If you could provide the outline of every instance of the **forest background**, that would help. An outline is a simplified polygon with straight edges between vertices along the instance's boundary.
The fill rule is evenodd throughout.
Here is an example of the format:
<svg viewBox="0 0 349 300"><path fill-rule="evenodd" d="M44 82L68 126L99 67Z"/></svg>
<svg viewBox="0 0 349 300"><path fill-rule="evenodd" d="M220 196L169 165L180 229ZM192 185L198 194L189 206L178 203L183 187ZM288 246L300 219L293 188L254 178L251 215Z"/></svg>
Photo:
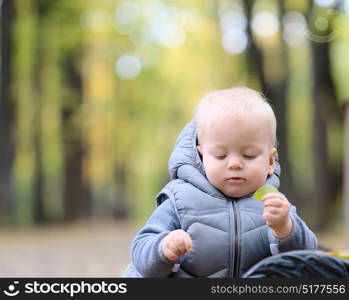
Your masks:
<svg viewBox="0 0 349 300"><path fill-rule="evenodd" d="M196 103L206 92L238 85L245 85L263 92L275 110L278 121L279 156L282 168L281 189L297 207L298 213L318 235L321 245L332 248L347 247L348 209L345 200L349 183L345 184L346 134L349 130L347 103L349 99L349 0L245 0L138 1L100 0L0 0L1 15L0 85L0 232L3 236L0 253L6 253L16 261L30 243L34 259L23 259L17 269L6 264L6 258L0 264L3 276L24 276L27 269L35 269L37 256L44 250L35 246L48 240L50 252L72 241L77 232L94 232L94 237L86 235L84 247L95 244L95 235L111 234L107 243L109 259L119 255L121 262L117 275L127 263L129 246L135 232L147 219L155 206L155 196L168 179L167 161L179 132L192 117ZM97 271L101 254L91 253L97 264L86 272L52 271L27 274L47 276L113 274L104 271L104 267L112 267L114 263L106 263ZM53 246L49 237L53 233L47 228L61 232L63 244ZM65 240L64 230L71 232L73 238ZM77 248L76 253L83 253L82 248ZM24 240L20 245L16 236ZM26 262L32 267L24 268Z"/></svg>

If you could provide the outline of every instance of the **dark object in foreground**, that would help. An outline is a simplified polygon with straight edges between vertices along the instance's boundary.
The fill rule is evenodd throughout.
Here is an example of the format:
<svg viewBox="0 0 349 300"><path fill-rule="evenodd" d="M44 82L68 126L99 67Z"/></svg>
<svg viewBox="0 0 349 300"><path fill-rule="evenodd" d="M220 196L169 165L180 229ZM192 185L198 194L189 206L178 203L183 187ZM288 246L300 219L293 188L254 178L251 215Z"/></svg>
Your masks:
<svg viewBox="0 0 349 300"><path fill-rule="evenodd" d="M300 250L298 251L292 251L278 254L264 259L255 265L242 276L245 278L262 278L266 277L275 278L349 278L349 261L338 257L331 256L323 252L319 251Z"/></svg>

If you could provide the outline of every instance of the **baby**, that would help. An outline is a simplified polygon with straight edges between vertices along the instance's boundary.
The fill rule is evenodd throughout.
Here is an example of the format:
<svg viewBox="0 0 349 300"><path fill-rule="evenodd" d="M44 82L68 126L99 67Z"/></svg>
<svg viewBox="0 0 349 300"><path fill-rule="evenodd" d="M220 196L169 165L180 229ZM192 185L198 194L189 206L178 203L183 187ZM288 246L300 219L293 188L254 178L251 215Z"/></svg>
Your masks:
<svg viewBox="0 0 349 300"><path fill-rule="evenodd" d="M293 250L308 249L316 249L317 245L316 237L297 214L295 208L282 193L267 193L260 202L250 197L258 188L267 183L279 187L280 168L277 161L276 136L276 119L272 109L262 95L255 91L244 87L209 92L198 104L195 118L184 128L177 141L169 162L171 180L161 191L157 197L158 206L146 224L137 235L132 244L132 262L125 271L123 277L240 277L252 266L262 259L276 253Z"/></svg>

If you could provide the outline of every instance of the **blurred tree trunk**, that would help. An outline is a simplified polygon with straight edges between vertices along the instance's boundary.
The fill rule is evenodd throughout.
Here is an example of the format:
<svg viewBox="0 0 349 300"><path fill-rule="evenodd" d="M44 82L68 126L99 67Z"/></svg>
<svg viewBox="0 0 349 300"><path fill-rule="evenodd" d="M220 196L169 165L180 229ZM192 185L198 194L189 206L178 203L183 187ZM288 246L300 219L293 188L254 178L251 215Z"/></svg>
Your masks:
<svg viewBox="0 0 349 300"><path fill-rule="evenodd" d="M346 237L346 246L349 250L349 100L347 100L344 109L345 113L344 134L344 182L343 180L344 187L344 195L343 199L344 203L344 224L345 228L344 232Z"/></svg>
<svg viewBox="0 0 349 300"><path fill-rule="evenodd" d="M274 106L276 114L278 130L278 135L277 136L279 144L278 149L280 157L280 163L285 172L282 172L281 181L281 186L292 203L298 205L302 196L300 194L294 187L292 166L289 157L289 147L288 143L289 139L288 132L288 123L287 96L290 74L289 65L288 48L281 34L280 43L280 50L281 72L282 76L280 76L278 81L270 85L270 93L266 92L267 97L271 100ZM282 24L282 19L285 13L284 0L278 0L278 16L281 28L281 32L283 31Z"/></svg>
<svg viewBox="0 0 349 300"><path fill-rule="evenodd" d="M44 181L43 160L42 137L42 106L41 93L38 93L37 97L35 97L34 104L33 133L34 158L35 166L33 186L33 220L35 224L40 224L45 223L46 219L44 207ZM37 52L37 56L35 60L36 70L40 70L42 67L42 62L39 58L42 54L42 50L38 46ZM36 77L35 83L33 83L35 87L38 91L41 91L40 80L40 72L35 72L34 77ZM39 41L43 38L39 37ZM40 25L40 18L39 20L39 27ZM42 44L40 41L38 45Z"/></svg>
<svg viewBox="0 0 349 300"><path fill-rule="evenodd" d="M44 211L44 204L43 189L44 183L43 164L42 160L41 127L41 104L40 97L38 97L35 102L36 111L35 112L34 124L33 125L35 129L34 132L34 158L35 164L34 183L34 187L33 194L34 192L33 209L33 215L34 223L38 224L45 223L46 219Z"/></svg>
<svg viewBox="0 0 349 300"><path fill-rule="evenodd" d="M40 70L42 70L43 62L41 59L43 52L42 46L44 43L45 36L42 34L38 36L37 51L36 50L37 55L35 58L35 69L39 71L33 73L37 80L33 83L35 87L39 92L35 98L34 104L33 133L33 137L35 169L33 187L34 185L33 194L34 197L33 202L33 215L34 223L39 224L44 223L46 220L44 205L44 181L43 160L42 137L42 92L41 94L42 86L40 79ZM45 4L41 1L37 1L38 25L38 29L43 27L44 23L43 20L47 12Z"/></svg>
<svg viewBox="0 0 349 300"><path fill-rule="evenodd" d="M313 144L314 174L315 190L313 194L313 202L317 209L315 221L314 229L319 230L323 230L327 228L335 213L333 205L336 200L342 185L342 169L341 165L337 167L330 163L328 149L330 146L328 142L328 124L339 121L342 123L343 117L340 111L335 91L334 83L332 78L329 54L330 45L330 41L322 42L312 39L311 41L313 81L312 90L313 112ZM313 6L311 1L308 7L308 22L312 21Z"/></svg>
<svg viewBox="0 0 349 300"><path fill-rule="evenodd" d="M328 144L328 131L327 124L333 120L343 119L338 110L337 101L333 82L330 71L329 50L329 43L320 43L312 41L313 61L313 69L314 79L312 92L313 108L313 124L314 168L315 187L314 196L314 205L316 202L317 211L317 215L315 227L319 230L325 229L331 220L333 215L333 204L337 196L342 183L342 170L331 165L329 161Z"/></svg>
<svg viewBox="0 0 349 300"><path fill-rule="evenodd" d="M127 175L126 164L120 164L116 169L115 174L115 180L117 187L117 193L114 206L113 216L117 219L125 219L128 215L128 211L129 209L128 204L129 202L127 189L126 188L128 184L127 183Z"/></svg>
<svg viewBox="0 0 349 300"><path fill-rule="evenodd" d="M14 13L13 0L4 0L0 6L1 8L1 51L0 104L0 221L9 222L14 222L14 218L13 214L14 208L12 188L12 182L11 178L13 166L15 149L14 135L15 115L15 105L13 100L11 88L12 86L12 46L12 33Z"/></svg>
<svg viewBox="0 0 349 300"><path fill-rule="evenodd" d="M65 65L65 76L67 79L67 84L71 85L71 88L74 93L69 102L69 104L63 105L63 127L64 155L65 159L64 164L64 219L68 221L74 220L78 218L88 218L91 214L91 195L83 175L84 144L83 146L81 122L76 122L77 116L81 116L82 102L82 82L81 75L74 67L74 61L78 57L70 57Z"/></svg>
<svg viewBox="0 0 349 300"><path fill-rule="evenodd" d="M253 33L251 28L252 12L254 1L252 0L243 1L248 21L247 31L250 38L250 45L248 51L249 60L253 65L259 79L262 91L267 98L270 99L275 111L278 127L277 137L279 142L278 149L279 159L282 171L280 179L281 183L281 188L293 203L297 204L300 200L301 195L297 195L293 185L292 168L289 161L287 119L287 94L289 74L288 59L287 47L281 38L280 43L281 49L279 55L281 62L282 70L277 71L281 73L278 79L272 82L268 80L265 71L263 50L259 48L253 38ZM285 11L283 0L278 0L279 18L281 19Z"/></svg>
<svg viewBox="0 0 349 300"><path fill-rule="evenodd" d="M248 22L247 27L247 31L250 42L248 50L248 56L249 60L247 61L247 65L254 64L250 67L255 69L261 86L262 91L265 95L268 90L269 90L269 86L267 82L264 70L263 54L253 39L253 35L251 23L253 18L252 13L253 5L255 1L253 0L247 0L243 1L244 7Z"/></svg>

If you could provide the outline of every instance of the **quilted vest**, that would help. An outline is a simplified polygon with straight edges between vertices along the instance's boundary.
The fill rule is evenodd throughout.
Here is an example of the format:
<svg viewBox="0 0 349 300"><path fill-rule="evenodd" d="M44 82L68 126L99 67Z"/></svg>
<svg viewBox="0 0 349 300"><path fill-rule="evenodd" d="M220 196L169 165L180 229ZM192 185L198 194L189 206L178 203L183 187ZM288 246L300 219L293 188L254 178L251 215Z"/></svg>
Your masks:
<svg viewBox="0 0 349 300"><path fill-rule="evenodd" d="M253 265L262 259L271 255L268 237L268 229L262 216L263 210L263 203L254 199L250 195L237 199L229 198L216 189L208 182L201 159L196 148L197 136L195 119L185 126L179 136L169 160L169 171L171 180L159 193L157 199L158 204L167 199L173 202L182 229L189 233L193 242L193 249L181 257L178 271L173 273L172 277L240 277ZM280 166L277 162L274 174L267 179L267 183L279 187Z"/></svg>

